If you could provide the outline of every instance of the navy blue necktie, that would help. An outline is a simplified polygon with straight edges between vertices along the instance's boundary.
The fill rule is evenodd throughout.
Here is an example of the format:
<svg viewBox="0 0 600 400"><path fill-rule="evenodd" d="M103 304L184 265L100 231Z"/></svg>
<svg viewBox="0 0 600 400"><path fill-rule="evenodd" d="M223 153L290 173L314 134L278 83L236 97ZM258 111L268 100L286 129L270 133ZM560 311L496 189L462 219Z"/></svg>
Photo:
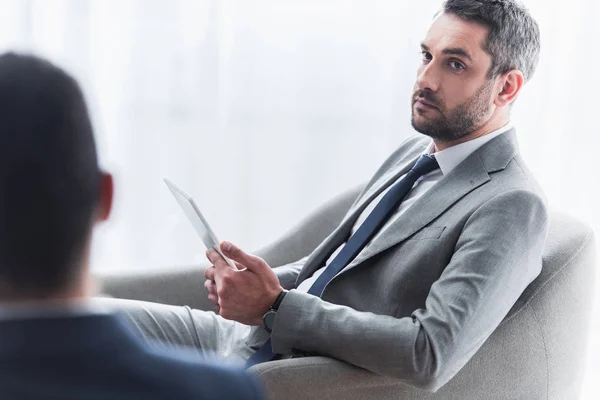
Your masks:
<svg viewBox="0 0 600 400"><path fill-rule="evenodd" d="M311 286L308 293L320 297L327 284L356 257L394 213L420 177L439 168L437 161L430 155L422 155L404 177L392 186L358 229L350 238L340 252ZM247 362L246 367L272 360L277 356L272 350L270 338Z"/></svg>

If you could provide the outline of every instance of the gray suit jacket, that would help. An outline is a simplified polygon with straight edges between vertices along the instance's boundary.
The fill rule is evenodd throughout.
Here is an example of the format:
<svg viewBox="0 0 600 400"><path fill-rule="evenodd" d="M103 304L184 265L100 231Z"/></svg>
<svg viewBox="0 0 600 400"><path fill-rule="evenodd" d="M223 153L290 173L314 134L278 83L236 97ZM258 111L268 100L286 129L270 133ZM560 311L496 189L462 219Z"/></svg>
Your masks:
<svg viewBox="0 0 600 400"><path fill-rule="evenodd" d="M342 271L325 288L322 298L291 289L279 308L271 337L274 351L283 354L311 353L333 357L380 374L396 377L409 384L432 391L439 389L459 371L498 326L524 290L540 272L548 222L547 209L542 192L519 156L515 131L511 130L493 139L472 154L428 191L382 235L374 240ZM419 136L408 140L380 167L338 227L306 260L275 269L283 287L292 289L322 266L333 251L345 241L357 217L380 192L408 170L425 150L429 139Z"/></svg>

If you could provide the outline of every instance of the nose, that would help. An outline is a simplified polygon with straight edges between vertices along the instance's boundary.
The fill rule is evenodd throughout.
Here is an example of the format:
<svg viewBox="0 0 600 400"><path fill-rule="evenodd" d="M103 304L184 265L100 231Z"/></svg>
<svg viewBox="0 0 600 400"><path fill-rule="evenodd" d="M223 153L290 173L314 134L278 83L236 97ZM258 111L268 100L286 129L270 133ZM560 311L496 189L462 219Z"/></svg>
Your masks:
<svg viewBox="0 0 600 400"><path fill-rule="evenodd" d="M433 61L431 61L427 64L423 65L419 68L417 77L416 81L416 85L418 89L423 90L428 89L434 92L438 91L440 84L440 78L435 65Z"/></svg>

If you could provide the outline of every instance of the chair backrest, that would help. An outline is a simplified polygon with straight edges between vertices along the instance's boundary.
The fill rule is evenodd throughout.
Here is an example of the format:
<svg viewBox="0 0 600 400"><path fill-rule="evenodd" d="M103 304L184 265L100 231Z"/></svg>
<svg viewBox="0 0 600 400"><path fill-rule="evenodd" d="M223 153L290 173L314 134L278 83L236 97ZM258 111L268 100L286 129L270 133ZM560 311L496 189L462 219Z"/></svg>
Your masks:
<svg viewBox="0 0 600 400"><path fill-rule="evenodd" d="M528 393L527 400L541 399L548 400L578 399L585 366L585 358L594 299L595 253L596 248L592 231L584 224L564 214L551 211L548 237L544 251L542 272L526 289L499 327L473 357L454 378L431 398L436 399L470 399L489 398L490 392L508 399L521 399L523 393Z"/></svg>
<svg viewBox="0 0 600 400"><path fill-rule="evenodd" d="M562 213L551 212L549 232L544 251L542 272L534 282L528 287L506 319L512 318L522 310L529 309L535 320L530 328L538 331L545 349L545 362L537 367L546 371L547 399L578 399L585 366L585 358L594 303L594 297L596 265L596 245L593 232L588 226Z"/></svg>

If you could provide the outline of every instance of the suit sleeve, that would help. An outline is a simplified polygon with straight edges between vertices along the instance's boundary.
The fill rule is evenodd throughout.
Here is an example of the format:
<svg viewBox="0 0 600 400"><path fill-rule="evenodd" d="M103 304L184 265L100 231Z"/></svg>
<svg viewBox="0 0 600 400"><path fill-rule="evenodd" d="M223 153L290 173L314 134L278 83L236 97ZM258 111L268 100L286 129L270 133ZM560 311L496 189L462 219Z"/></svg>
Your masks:
<svg viewBox="0 0 600 400"><path fill-rule="evenodd" d="M282 287L287 290L295 289L296 285L296 281L299 274L302 269L308 258L308 256L293 263L278 267L273 269L273 270L278 278Z"/></svg>
<svg viewBox="0 0 600 400"><path fill-rule="evenodd" d="M397 378L413 386L435 392L454 376L468 361L498 326L524 290L541 273L542 253L547 231L548 219L545 203L537 194L523 190L515 190L498 195L480 206L467 220L459 237L451 260L439 278L432 286L423 308L414 310L410 317L397 318L358 311L351 308L326 302L317 297L293 290L286 296L278 311L271 338L274 352L288 354L300 351L319 354L336 358L380 374Z"/></svg>

